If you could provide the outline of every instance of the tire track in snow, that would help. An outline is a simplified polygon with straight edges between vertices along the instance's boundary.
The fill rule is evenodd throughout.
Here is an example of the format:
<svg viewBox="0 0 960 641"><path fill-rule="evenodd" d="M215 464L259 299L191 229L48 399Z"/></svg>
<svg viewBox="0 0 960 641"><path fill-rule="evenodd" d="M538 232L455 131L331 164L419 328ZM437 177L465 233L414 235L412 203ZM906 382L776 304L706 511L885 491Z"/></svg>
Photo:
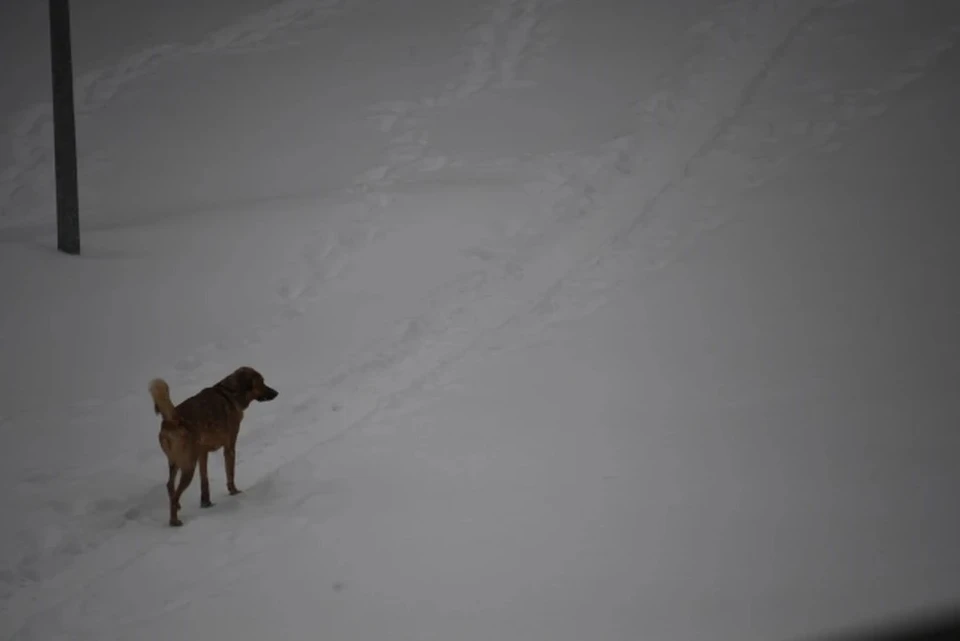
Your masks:
<svg viewBox="0 0 960 641"><path fill-rule="evenodd" d="M858 54L870 38L861 24L850 25L845 19L846 0L816 15L825 19L805 24L794 35L797 49L806 49L807 53L788 60L779 57L780 74L764 73L764 86L754 89L734 118L726 120L704 148L691 160L681 177L670 185L662 200L671 202L669 214L637 221L620 240L618 248L628 248L642 257L648 269L661 269L700 235L726 225L731 219L720 216L713 204L747 189L753 189L788 171L793 159L813 153L830 154L840 148L843 136L864 126L885 112L887 100L921 77L960 39L960 24L935 24L936 32L923 35L903 53L895 43L903 25L888 23L877 28L885 34L866 61ZM643 223L645 228L633 244L628 237ZM830 50L830 57L809 53ZM756 123L765 123L765 131L758 133ZM806 81L797 86L796 77L805 75ZM811 70L811 59L817 59L817 65ZM784 105L783 96L789 96L789 105ZM854 21L863 21L859 11ZM845 58L837 58L838 48Z"/></svg>
<svg viewBox="0 0 960 641"><path fill-rule="evenodd" d="M430 150L429 135L422 123L431 110L455 105L488 88L507 88L527 85L517 80L518 70L536 43L535 30L541 24L545 10L561 0L500 0L488 8L489 19L476 25L467 33L465 49L460 53L468 60L466 72L460 77L449 82L439 95L423 97L419 102L387 101L374 106L371 118L384 133L392 134L383 163L365 172L355 180L355 188L361 192L375 191L412 178L421 173L438 171L452 162L446 155Z"/></svg>
<svg viewBox="0 0 960 641"><path fill-rule="evenodd" d="M725 120L733 117L764 72L756 67L756 59L763 59L768 66L790 39L783 25L797 26L824 4L824 0L793 2L732 1L720 6L713 14L702 14L702 18L688 29L686 38L679 46L679 54L665 68L650 95L637 102L637 128L591 151L566 151L523 163L528 171L542 173L542 179L527 184L528 190L541 196L549 205L548 221L533 220L499 254L513 272L522 269L517 260L532 247L548 247L573 230L596 226L597 214L620 231L633 217L624 212L618 217L605 210L647 209L704 149L717 134ZM621 192L620 198L612 198L607 194Z"/></svg>
<svg viewBox="0 0 960 641"><path fill-rule="evenodd" d="M603 304L606 296L600 291L616 285L617 274L633 272L654 272L666 267L690 251L702 237L720 229L737 218L719 215L725 198L735 197L737 192L753 189L786 173L795 160L808 159L813 154L832 154L844 144L844 138L885 113L887 101L899 90L925 75L959 41L957 28L950 28L951 35L934 35L922 41L896 65L887 68L882 79L858 70L828 88L808 85L796 88L796 104L820 102L819 117L769 123L770 136L760 141L757 133L734 127L704 157L691 178L703 182L698 184L692 180L677 186L669 196L671 219L653 219L648 228L635 230L635 238L630 238L595 265L584 279L569 283L565 297L567 302L579 300L582 305L589 297L583 286L593 282L593 308ZM777 157L758 153L756 145L777 141L788 150ZM826 66L832 70L837 61L830 60ZM723 181L730 181L718 189L710 189ZM761 104L756 107L760 113L766 108ZM840 2L844 7L852 2Z"/></svg>
<svg viewBox="0 0 960 641"><path fill-rule="evenodd" d="M883 115L889 101L910 84L922 78L960 42L960 21L930 24L924 33L909 32L910 45L903 47L896 40L905 38L900 20L872 26L872 43L859 13L848 17L842 9L853 3L842 0L820 14L820 21L807 24L796 33L794 55L784 56L737 115L725 124L686 168L685 172L664 191L662 198L612 243L603 253L569 277L539 311L550 313L532 324L530 333L548 324L582 317L606 303L607 290L616 285L619 275L662 270L692 248L702 236L722 228L735 219L725 202L748 190L755 189L788 172L795 162L817 155L834 153L844 145L844 139Z"/></svg>
<svg viewBox="0 0 960 641"><path fill-rule="evenodd" d="M123 59L113 66L101 67L81 75L74 80L75 104L78 128L83 128L83 120L108 105L121 90L132 82L153 72L163 65L180 62L197 55L244 53L264 47L288 46L270 41L291 29L338 16L369 0L284 0L260 12L248 15L232 24L212 32L195 44L170 43L148 48ZM11 149L12 163L0 171L0 227L34 221L39 217L47 219L53 217L53 142L52 103L44 102L26 108L12 118L8 127ZM108 162L95 151L85 153L81 148L79 162L81 174L99 170Z"/></svg>

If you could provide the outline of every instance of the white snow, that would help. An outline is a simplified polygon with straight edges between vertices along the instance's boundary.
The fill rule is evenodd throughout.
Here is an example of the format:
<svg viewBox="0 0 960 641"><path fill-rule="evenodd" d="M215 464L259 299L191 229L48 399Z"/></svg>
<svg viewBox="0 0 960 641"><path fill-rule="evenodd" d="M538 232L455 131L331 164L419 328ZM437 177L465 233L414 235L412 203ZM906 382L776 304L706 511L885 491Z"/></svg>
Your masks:
<svg viewBox="0 0 960 641"><path fill-rule="evenodd" d="M288 0L76 2L73 17L82 215L82 256L56 253L46 4L11 0L0 6L3 127L0 131L0 487L4 513L0 565L0 639L299 639L771 641L874 622L960 601L960 466L960 306L957 295L960 184L960 5L950 0L596 0ZM242 364L259 368L281 396L246 413L238 450L238 497L227 496L221 458L211 464L214 509L199 510L199 482L187 491L180 530L166 526L166 470L146 383L162 375L179 401Z"/></svg>

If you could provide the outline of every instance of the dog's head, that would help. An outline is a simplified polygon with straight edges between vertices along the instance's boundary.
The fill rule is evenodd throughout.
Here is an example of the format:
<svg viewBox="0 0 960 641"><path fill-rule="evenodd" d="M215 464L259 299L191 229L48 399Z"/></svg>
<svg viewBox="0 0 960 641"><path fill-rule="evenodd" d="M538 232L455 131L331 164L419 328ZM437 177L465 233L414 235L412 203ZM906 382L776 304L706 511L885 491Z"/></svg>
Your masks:
<svg viewBox="0 0 960 641"><path fill-rule="evenodd" d="M245 408L254 401L261 402L273 401L278 396L278 392L265 384L263 376L256 370L250 367L240 367L221 381L219 385L226 389L240 402L242 407Z"/></svg>

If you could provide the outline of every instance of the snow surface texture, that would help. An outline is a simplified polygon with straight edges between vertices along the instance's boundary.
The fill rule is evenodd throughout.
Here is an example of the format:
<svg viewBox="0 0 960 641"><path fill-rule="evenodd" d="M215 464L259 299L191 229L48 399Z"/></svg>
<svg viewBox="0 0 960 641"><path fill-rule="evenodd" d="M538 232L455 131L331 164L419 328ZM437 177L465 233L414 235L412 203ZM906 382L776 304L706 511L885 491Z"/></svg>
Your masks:
<svg viewBox="0 0 960 641"><path fill-rule="evenodd" d="M44 2L3 2L2 33L4 127L0 141L0 341L0 468L4 519L0 573L0 639L83 639L587 640L765 641L827 630L960 600L960 466L960 351L955 251L960 233L960 4L950 0L652 0L490 0L287 0L76 3L73 16L84 255L74 259L54 251L51 128ZM244 363L258 367L282 395L247 412L238 450L239 497L226 497L221 458L210 464L216 508L200 511L198 483L185 494L182 530L166 527L165 465L145 384L163 375L178 401Z"/></svg>

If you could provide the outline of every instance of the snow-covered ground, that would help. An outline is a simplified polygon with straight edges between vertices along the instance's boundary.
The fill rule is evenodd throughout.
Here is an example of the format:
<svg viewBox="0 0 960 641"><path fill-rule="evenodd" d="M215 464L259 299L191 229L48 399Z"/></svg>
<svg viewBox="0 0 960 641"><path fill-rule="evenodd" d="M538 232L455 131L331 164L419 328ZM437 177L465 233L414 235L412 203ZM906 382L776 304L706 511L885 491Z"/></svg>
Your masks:
<svg viewBox="0 0 960 641"><path fill-rule="evenodd" d="M593 0L290 0L75 2L73 17L83 233L80 258L54 251L51 127L45 3L11 0L0 7L3 128L0 132L0 482L3 507L0 630L3 639L83 639L581 640L771 641L873 621L960 601L960 466L960 320L955 254L960 233L960 5L952 0ZM260 369L281 397L248 412L238 448L238 497L226 496L221 458L211 463L214 509L201 511L196 481L183 504L184 529L166 526L165 466L146 385L153 376L165 376L177 401L246 363Z"/></svg>

